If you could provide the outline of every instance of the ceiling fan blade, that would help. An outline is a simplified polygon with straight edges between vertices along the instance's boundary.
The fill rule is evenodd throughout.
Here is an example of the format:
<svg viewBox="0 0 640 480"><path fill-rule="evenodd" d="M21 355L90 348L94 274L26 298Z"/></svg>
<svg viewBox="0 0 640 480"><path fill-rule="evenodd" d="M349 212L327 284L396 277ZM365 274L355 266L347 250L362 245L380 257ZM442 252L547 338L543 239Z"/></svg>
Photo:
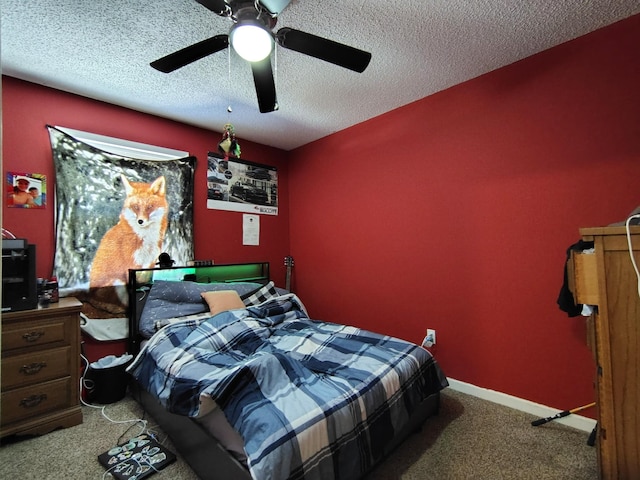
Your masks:
<svg viewBox="0 0 640 480"><path fill-rule="evenodd" d="M197 2L205 7L211 11L219 15L227 11L227 8L230 6L223 0L196 0Z"/></svg>
<svg viewBox="0 0 640 480"><path fill-rule="evenodd" d="M281 46L334 64L360 73L366 69L371 59L371 53L346 45L314 35L291 28L284 27L277 32L276 39Z"/></svg>
<svg viewBox="0 0 640 480"><path fill-rule="evenodd" d="M258 62L252 62L251 65L260 113L267 113L278 109L275 86L270 57L268 57L263 60Z"/></svg>
<svg viewBox="0 0 640 480"><path fill-rule="evenodd" d="M202 41L187 47L154 61L150 65L155 69L165 73L169 73L184 66L224 49L228 47L228 35L221 34Z"/></svg>
<svg viewBox="0 0 640 480"><path fill-rule="evenodd" d="M291 2L291 0L259 0L259 3L268 10L271 14L277 15L281 13Z"/></svg>

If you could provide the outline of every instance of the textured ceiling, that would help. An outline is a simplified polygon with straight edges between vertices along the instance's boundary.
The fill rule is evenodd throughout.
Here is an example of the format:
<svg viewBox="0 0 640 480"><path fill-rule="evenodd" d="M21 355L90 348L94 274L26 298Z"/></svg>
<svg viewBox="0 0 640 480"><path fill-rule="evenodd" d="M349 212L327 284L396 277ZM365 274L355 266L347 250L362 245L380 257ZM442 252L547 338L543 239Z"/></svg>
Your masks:
<svg viewBox="0 0 640 480"><path fill-rule="evenodd" d="M233 123L240 142L244 139L289 150L625 18L640 12L639 0L323 0L293 0L279 17L275 30L287 26L372 52L372 60L365 73L356 73L281 47L276 50L276 86L280 110L264 114L259 114L250 67L227 49L166 75L151 68L149 62L216 34L228 33L232 21L218 16L193 0L1 0L1 65L4 74L220 132L225 122Z"/></svg>

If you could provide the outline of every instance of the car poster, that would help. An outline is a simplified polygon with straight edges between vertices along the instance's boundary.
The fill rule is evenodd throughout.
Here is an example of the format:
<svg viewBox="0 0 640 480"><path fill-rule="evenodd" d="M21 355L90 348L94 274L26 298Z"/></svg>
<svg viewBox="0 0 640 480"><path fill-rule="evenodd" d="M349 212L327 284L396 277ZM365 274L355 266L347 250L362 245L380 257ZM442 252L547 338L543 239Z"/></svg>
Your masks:
<svg viewBox="0 0 640 480"><path fill-rule="evenodd" d="M278 215L278 192L277 171L276 167L259 164L236 158L225 158L214 152L208 152L207 182L207 208L257 214Z"/></svg>

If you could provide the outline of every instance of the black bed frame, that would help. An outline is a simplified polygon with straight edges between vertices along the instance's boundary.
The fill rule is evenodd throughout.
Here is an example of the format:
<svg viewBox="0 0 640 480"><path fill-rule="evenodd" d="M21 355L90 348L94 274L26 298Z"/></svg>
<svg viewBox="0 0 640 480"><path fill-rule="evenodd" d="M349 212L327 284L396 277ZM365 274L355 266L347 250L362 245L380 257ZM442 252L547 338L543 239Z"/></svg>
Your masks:
<svg viewBox="0 0 640 480"><path fill-rule="evenodd" d="M200 283L218 283L249 282L263 284L267 284L270 280L269 262L256 262L258 263L224 264L193 266L175 266L164 268L129 269L127 289L129 304L128 308L129 328L128 349L131 354L137 354L140 349L140 343L143 339L138 332L138 324L142 310L146 301L147 294L154 280L160 279L182 281L192 281Z"/></svg>
<svg viewBox="0 0 640 480"><path fill-rule="evenodd" d="M168 412L155 398L136 382L132 380L131 391L133 396L170 438L175 448L200 479L207 480L252 480L248 470L197 422L187 417ZM269 282L269 262L186 267L172 267L168 269L145 269L129 270L129 280L128 289L130 301L129 306L130 335L129 341L130 353L138 353L141 339L137 332L138 322L148 287L152 284L150 276L160 270L174 270L178 280L182 274L181 269L191 275L186 280L194 279L203 283L250 281L265 284ZM435 393L425 399L419 407L414 410L411 420L387 448L387 455L400 445L409 435L419 430L426 419L438 413L440 402L440 393Z"/></svg>

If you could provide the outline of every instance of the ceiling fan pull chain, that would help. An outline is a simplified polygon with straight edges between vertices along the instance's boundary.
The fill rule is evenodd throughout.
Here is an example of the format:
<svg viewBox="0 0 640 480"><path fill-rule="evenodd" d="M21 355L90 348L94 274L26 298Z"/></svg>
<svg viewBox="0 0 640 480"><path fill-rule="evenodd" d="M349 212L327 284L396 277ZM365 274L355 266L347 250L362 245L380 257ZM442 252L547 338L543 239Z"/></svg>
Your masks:
<svg viewBox="0 0 640 480"><path fill-rule="evenodd" d="M229 115L232 111L231 98L232 98L231 91L231 49L227 49L228 57L228 84L227 88L228 98L228 104L227 111Z"/></svg>

